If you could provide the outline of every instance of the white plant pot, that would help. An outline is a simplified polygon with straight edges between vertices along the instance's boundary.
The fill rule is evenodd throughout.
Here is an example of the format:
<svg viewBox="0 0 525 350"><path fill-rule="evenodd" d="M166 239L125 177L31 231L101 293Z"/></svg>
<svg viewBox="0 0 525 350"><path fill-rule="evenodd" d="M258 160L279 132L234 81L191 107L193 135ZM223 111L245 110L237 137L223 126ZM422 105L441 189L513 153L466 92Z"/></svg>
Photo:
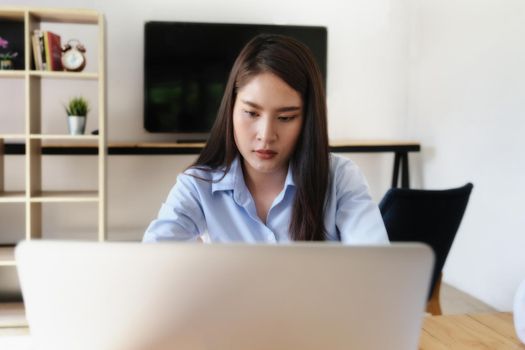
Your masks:
<svg viewBox="0 0 525 350"><path fill-rule="evenodd" d="M525 279L519 286L515 296L514 303L514 311L513 309L514 317L514 322L515 328L517 335L521 342L525 344Z"/></svg>
<svg viewBox="0 0 525 350"><path fill-rule="evenodd" d="M72 135L83 135L85 131L86 120L86 116L68 116L68 125L69 133Z"/></svg>
<svg viewBox="0 0 525 350"><path fill-rule="evenodd" d="M2 59L4 60L0 60L0 70L12 70L13 68L13 61L10 59Z"/></svg>

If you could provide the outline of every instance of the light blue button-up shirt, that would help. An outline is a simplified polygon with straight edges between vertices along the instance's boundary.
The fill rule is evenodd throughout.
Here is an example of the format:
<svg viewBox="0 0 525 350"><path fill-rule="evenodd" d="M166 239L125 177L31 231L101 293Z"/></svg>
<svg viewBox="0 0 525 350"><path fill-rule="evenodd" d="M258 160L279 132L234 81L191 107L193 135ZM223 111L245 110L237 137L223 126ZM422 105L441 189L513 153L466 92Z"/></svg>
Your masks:
<svg viewBox="0 0 525 350"><path fill-rule="evenodd" d="M257 243L290 242L289 228L296 188L290 166L282 191L275 199L267 215L266 225L258 216L253 198L245 183L239 157L233 161L230 170L218 183L205 180L219 180L224 174L220 171L206 171L192 168L179 175L176 184L171 190L165 203L163 203L156 219L152 221L145 233L143 241L148 242L179 240L195 240L207 231L210 242L236 242ZM328 189L324 223L327 234L326 240L339 241L349 244L377 244L388 243L387 234L378 207L371 199L366 181L360 170L351 160L332 154L330 158L330 184Z"/></svg>

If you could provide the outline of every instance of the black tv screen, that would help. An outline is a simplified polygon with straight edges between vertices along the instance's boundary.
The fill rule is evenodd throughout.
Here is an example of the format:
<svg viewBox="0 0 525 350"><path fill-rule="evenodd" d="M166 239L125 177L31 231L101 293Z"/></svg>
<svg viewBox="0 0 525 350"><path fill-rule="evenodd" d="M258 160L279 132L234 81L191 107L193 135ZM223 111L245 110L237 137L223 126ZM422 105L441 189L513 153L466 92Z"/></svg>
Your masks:
<svg viewBox="0 0 525 350"><path fill-rule="evenodd" d="M313 53L322 72L326 87L327 27L305 26L201 23L165 22L151 21L145 23L144 110L144 127L150 132L194 133L208 133L215 119L231 67L243 46L253 37L261 33L282 34L296 38L308 46Z"/></svg>

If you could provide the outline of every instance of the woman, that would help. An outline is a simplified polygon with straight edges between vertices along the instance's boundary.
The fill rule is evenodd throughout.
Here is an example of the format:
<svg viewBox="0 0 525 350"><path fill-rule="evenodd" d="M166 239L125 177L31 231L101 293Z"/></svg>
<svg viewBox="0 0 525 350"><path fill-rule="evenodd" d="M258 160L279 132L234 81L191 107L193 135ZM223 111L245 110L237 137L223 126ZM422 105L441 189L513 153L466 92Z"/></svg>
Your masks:
<svg viewBox="0 0 525 350"><path fill-rule="evenodd" d="M234 63L216 119L206 146L194 164L181 174L155 220L149 226L144 236L144 242L171 240L196 240L207 231L211 242L276 242L337 240L352 244L387 243L388 239L378 208L371 199L365 179L355 164L349 160L329 153L327 130L326 103L320 72L309 49L297 40L280 35L259 35L251 40L243 49Z"/></svg>

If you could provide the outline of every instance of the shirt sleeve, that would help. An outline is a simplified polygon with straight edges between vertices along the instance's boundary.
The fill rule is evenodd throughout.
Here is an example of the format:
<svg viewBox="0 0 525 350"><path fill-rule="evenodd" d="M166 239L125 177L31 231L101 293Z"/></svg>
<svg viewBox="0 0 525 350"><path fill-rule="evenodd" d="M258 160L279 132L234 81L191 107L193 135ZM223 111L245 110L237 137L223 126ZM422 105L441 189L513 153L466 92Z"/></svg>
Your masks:
<svg viewBox="0 0 525 350"><path fill-rule="evenodd" d="M166 200L162 205L159 211L157 218L151 222L146 231L143 238L143 242L176 241L180 241L197 240L206 230L206 224L204 214L200 203L199 194L195 184L195 178L186 174L181 174L177 177L177 181L171 190Z"/></svg>
<svg viewBox="0 0 525 350"><path fill-rule="evenodd" d="M334 178L336 182L337 203L336 224L342 242L346 244L388 244L388 237L381 214L378 207L371 198L368 185L364 176L358 167L353 162L346 162L340 167L338 167Z"/></svg>

